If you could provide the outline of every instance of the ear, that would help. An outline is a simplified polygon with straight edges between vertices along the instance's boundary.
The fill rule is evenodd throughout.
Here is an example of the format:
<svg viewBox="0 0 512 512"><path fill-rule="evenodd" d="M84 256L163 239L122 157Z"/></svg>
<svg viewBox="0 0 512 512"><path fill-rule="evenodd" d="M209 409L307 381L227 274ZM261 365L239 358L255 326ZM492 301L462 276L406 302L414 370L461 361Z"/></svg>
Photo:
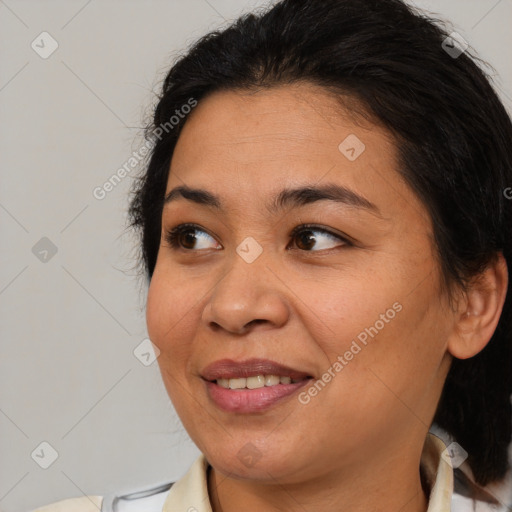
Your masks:
<svg viewBox="0 0 512 512"><path fill-rule="evenodd" d="M505 300L508 284L508 274L506 260L500 251L484 271L472 280L463 298L459 302L455 322L454 330L448 341L448 350L451 355L459 359L467 359L479 353L489 342L498 324Z"/></svg>

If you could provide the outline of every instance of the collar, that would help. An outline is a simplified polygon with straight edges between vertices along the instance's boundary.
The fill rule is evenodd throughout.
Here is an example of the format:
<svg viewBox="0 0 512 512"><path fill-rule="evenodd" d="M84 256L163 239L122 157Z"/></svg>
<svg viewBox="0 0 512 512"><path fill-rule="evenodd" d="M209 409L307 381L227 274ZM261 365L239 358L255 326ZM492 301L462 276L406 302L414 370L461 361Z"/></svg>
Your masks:
<svg viewBox="0 0 512 512"><path fill-rule="evenodd" d="M440 438L429 432L426 438L421 457L421 468L430 489L430 494L427 512L450 512L450 507L453 490L453 470L450 464L442 457L442 453L446 450L446 446ZM163 507L162 512L212 512L208 491L207 480L207 471L209 464L204 455L200 455L185 475L172 486Z"/></svg>

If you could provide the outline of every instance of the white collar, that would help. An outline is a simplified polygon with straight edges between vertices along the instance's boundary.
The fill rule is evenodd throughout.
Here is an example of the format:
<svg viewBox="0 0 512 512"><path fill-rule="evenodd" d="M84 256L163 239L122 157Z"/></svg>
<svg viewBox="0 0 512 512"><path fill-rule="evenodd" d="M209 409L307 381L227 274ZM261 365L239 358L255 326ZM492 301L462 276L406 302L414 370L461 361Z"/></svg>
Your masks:
<svg viewBox="0 0 512 512"><path fill-rule="evenodd" d="M446 447L442 440L433 434L428 432L421 457L421 466L430 488L430 497L427 512L450 512L453 489L453 470L450 464L443 459L442 454ZM204 455L200 455L185 475L177 482L171 488L164 504L162 512L212 512L208 491L207 478L207 470L209 465Z"/></svg>

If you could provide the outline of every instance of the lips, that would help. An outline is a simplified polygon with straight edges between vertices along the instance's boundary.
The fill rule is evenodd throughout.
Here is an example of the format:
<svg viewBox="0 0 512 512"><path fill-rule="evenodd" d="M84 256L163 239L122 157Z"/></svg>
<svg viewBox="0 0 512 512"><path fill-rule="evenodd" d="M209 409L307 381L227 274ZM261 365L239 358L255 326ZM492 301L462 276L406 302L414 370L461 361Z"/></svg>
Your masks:
<svg viewBox="0 0 512 512"><path fill-rule="evenodd" d="M290 377L291 380L303 380L311 376L307 373L266 359L257 359L255 358L243 361L236 361L229 359L225 359L217 361L209 365L202 371L201 376L206 380L211 382L220 379L234 379L254 377L260 375L275 375L281 377Z"/></svg>
<svg viewBox="0 0 512 512"><path fill-rule="evenodd" d="M261 412L295 393L309 382L312 377L305 372L264 359L252 359L238 362L230 359L224 359L208 365L201 374L205 384L207 393L211 401L219 408L224 411L236 413L254 413Z"/></svg>

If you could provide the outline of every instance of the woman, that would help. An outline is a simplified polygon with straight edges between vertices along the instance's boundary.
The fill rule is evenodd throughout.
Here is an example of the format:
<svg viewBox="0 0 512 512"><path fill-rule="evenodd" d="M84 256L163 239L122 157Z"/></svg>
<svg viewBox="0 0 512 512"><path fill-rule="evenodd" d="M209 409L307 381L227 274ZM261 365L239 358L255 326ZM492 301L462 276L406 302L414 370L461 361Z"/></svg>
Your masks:
<svg viewBox="0 0 512 512"><path fill-rule="evenodd" d="M205 36L169 70L148 136L154 143L147 168L135 189L130 211L133 226L141 232L142 260L148 280L147 321L149 336L160 352L158 359L165 387L189 435L203 454L180 481L162 489L152 511L313 511L323 510L436 512L458 510L507 505L508 448L511 438L511 302L508 275L512 245L512 208L506 192L512 184L512 123L488 80L458 38L398 0L283 0L263 14L244 16L227 29ZM60 503L67 510L97 510L102 499L90 497ZM129 499L117 499L114 508L124 510ZM112 506L103 499L103 511Z"/></svg>

